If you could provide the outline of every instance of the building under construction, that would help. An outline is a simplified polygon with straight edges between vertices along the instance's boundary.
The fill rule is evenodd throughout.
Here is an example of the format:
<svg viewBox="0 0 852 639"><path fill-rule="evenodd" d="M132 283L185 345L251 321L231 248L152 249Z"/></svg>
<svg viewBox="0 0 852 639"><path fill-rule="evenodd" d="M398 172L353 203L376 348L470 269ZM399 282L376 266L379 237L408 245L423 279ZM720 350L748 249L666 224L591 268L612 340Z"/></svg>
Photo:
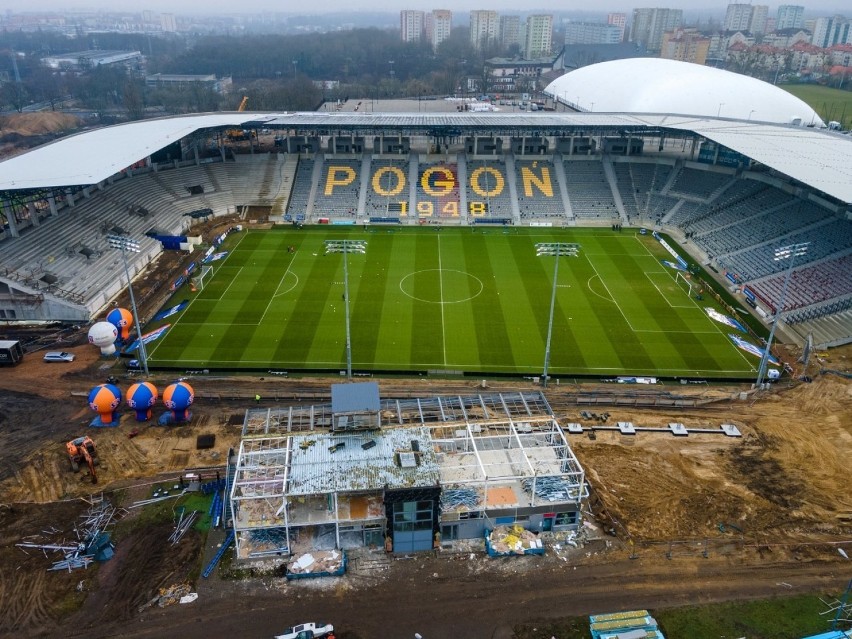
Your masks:
<svg viewBox="0 0 852 639"><path fill-rule="evenodd" d="M230 494L238 556L243 559L273 554L289 554L293 543L332 538L334 547L385 546L398 553L432 549L439 540L482 538L487 530L501 524L516 524L534 532L568 530L578 527L581 502L587 495L583 471L543 395L539 392L380 400L376 383L333 385L331 405L248 410Z"/></svg>

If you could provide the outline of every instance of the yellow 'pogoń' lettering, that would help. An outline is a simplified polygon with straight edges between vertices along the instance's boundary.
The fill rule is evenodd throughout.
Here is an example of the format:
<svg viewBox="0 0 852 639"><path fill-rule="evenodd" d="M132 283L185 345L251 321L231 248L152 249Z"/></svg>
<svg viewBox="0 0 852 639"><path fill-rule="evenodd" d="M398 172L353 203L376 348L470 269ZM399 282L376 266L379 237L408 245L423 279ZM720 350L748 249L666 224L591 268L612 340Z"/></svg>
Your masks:
<svg viewBox="0 0 852 639"><path fill-rule="evenodd" d="M425 193L433 197L443 197L449 195L452 191L456 183L454 174L449 168L441 166L427 168L423 173L420 180L421 186Z"/></svg>
<svg viewBox="0 0 852 639"><path fill-rule="evenodd" d="M503 192L505 185L505 180L499 171L493 167L486 166L482 166L475 169L470 176L470 185L472 190L481 197L489 198L498 196ZM484 174L488 174L484 178L486 186L484 189L480 183L480 179Z"/></svg>
<svg viewBox="0 0 852 639"><path fill-rule="evenodd" d="M547 197L553 197L553 188L548 166L541 166L540 175L536 175L529 167L521 167L521 177L525 197L534 197L532 186L535 185L541 193Z"/></svg>
<svg viewBox="0 0 852 639"><path fill-rule="evenodd" d="M324 191L324 196L331 196L335 186L347 186L353 183L357 174L353 168L344 166L329 166Z"/></svg>
<svg viewBox="0 0 852 639"><path fill-rule="evenodd" d="M406 179L402 170L397 167L387 166L376 170L372 177L371 184L375 193L382 196L390 197L398 195L405 188ZM395 184L391 186L393 180L390 179L386 180L387 189L382 184L382 178L387 174L395 177Z"/></svg>

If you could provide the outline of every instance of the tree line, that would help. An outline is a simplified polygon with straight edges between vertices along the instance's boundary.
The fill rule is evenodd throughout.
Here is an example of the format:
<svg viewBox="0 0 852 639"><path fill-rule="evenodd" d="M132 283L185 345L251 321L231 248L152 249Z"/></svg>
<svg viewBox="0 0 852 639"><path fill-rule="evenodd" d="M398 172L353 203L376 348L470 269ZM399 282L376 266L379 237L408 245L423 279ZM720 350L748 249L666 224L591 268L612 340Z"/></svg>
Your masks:
<svg viewBox="0 0 852 639"><path fill-rule="evenodd" d="M142 34L93 34L70 38L51 32L0 32L0 107L20 111L36 102L54 108L69 99L82 108L90 109L105 117L112 113L138 120L153 111L180 113L235 109L244 94L249 97L250 110L294 110L313 109L324 99L336 99L348 96L366 98L416 97L454 94L461 89L467 76L481 76L484 60L492 55L518 53L491 46L480 52L470 46L467 27L458 27L434 52L428 42L402 42L397 31L367 28L320 34L219 36L154 36ZM42 57L91 49L141 51L146 63L126 68L117 65L78 70L48 68L41 63ZM213 74L234 79L231 94L220 95L204 84L190 84L177 88L146 86L145 75L158 74ZM315 81L329 82L335 88L323 90Z"/></svg>

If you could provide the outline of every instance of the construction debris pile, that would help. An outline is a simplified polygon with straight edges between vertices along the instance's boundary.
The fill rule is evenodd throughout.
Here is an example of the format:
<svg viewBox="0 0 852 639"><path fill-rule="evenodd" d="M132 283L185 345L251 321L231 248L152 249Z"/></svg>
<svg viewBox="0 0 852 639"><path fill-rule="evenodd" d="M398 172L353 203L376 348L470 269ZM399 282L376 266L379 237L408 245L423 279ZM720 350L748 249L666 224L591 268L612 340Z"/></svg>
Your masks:
<svg viewBox="0 0 852 639"><path fill-rule="evenodd" d="M518 525L498 526L492 531L486 534L486 548L489 556L497 556L531 554L544 554L543 542L538 536Z"/></svg>
<svg viewBox="0 0 852 639"><path fill-rule="evenodd" d="M525 491L530 494L534 492L536 497L549 502L573 500L577 498L578 488L576 484L573 484L562 477L543 476L532 479L526 479L522 480L522 486Z"/></svg>
<svg viewBox="0 0 852 639"><path fill-rule="evenodd" d="M169 538L169 542L173 545L177 544L194 524L200 512L195 509L188 514L187 515L184 508L181 508L179 518L175 525L175 529Z"/></svg>
<svg viewBox="0 0 852 639"><path fill-rule="evenodd" d="M344 574L347 562L345 552L338 550L323 551L319 550L314 550L308 553L294 556L288 564L286 575L288 579L296 579L309 577L338 576Z"/></svg>
<svg viewBox="0 0 852 639"><path fill-rule="evenodd" d="M67 540L61 529L52 526L35 535L25 538L31 540L16 544L25 554L30 554L27 549L41 550L46 558L49 553L61 553L64 558L53 562L47 571L70 570L86 568L94 561L106 561L114 555L114 548L107 529L126 515L128 510L115 508L102 497L90 502L90 508L79 517L80 521L74 523L73 530L76 540Z"/></svg>
<svg viewBox="0 0 852 639"><path fill-rule="evenodd" d="M466 488L457 488L455 489L444 489L441 494L441 509L444 511L454 511L458 510L465 511L478 509L481 503L481 498L477 490Z"/></svg>
<svg viewBox="0 0 852 639"><path fill-rule="evenodd" d="M139 608L140 613L149 608L156 605L162 608L178 603L190 603L196 600L198 596L196 592L192 592L190 583L180 583L164 588L159 589L158 593L155 597Z"/></svg>

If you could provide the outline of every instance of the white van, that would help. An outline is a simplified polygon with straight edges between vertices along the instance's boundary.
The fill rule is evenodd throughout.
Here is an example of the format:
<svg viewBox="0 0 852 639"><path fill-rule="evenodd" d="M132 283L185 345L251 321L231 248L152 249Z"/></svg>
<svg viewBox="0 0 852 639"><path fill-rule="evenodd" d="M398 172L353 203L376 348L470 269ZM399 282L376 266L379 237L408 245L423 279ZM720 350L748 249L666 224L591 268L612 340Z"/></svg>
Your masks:
<svg viewBox="0 0 852 639"><path fill-rule="evenodd" d="M66 352L53 351L51 352L46 352L44 355L43 360L47 362L73 362L75 358L74 354Z"/></svg>

